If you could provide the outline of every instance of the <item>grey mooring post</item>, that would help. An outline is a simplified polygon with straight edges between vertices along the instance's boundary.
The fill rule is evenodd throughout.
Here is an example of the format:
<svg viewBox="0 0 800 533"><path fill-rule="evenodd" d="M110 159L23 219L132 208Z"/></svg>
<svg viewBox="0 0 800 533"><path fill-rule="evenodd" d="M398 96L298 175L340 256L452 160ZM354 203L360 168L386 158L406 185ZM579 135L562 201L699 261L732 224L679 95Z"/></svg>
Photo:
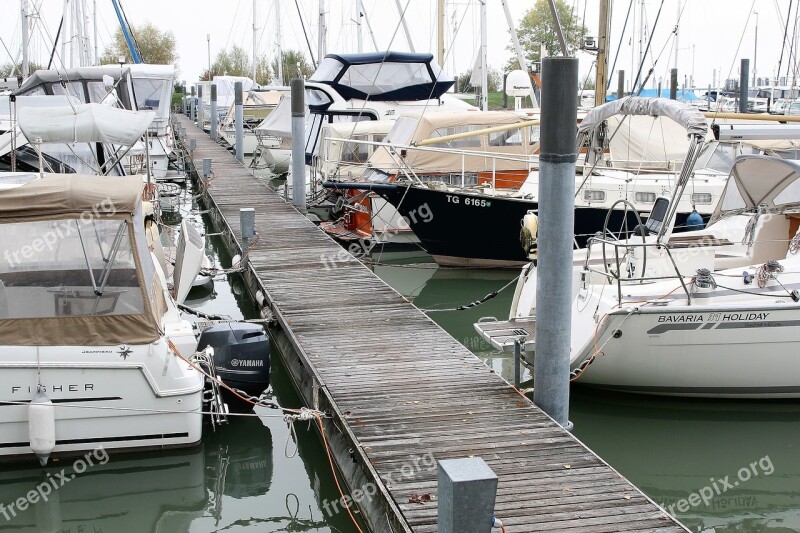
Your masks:
<svg viewBox="0 0 800 533"><path fill-rule="evenodd" d="M739 90L739 113L748 113L748 92L749 88L748 84L749 72L749 59L741 59Z"/></svg>
<svg viewBox="0 0 800 533"><path fill-rule="evenodd" d="M571 330L571 282L574 223L574 189L575 185L578 63L578 58L553 57L544 59L542 80L546 80L542 90L541 109L541 141L539 195L539 246L537 276L536 363L534 367L534 403L563 427L569 428L569 365Z"/></svg>
<svg viewBox="0 0 800 533"><path fill-rule="evenodd" d="M438 462L438 533L490 533L492 529L496 492L498 480L496 475L480 456L471 458L447 459Z"/></svg>
<svg viewBox="0 0 800 533"><path fill-rule="evenodd" d="M670 74L670 100L677 100L678 73L678 69L671 69Z"/></svg>
<svg viewBox="0 0 800 533"><path fill-rule="evenodd" d="M292 79L291 84L291 104L292 124L291 128L292 136L292 202L295 207L301 210L305 210L306 204L305 179L305 142L304 125L305 121L304 104L304 79Z"/></svg>
<svg viewBox="0 0 800 533"><path fill-rule="evenodd" d="M199 84L198 89L198 93L197 116L197 124L200 129L203 130L204 123L203 100L203 86Z"/></svg>
<svg viewBox="0 0 800 533"><path fill-rule="evenodd" d="M216 142L218 138L218 121L217 98L217 85L214 83L211 84L210 101L210 136L212 140Z"/></svg>
<svg viewBox="0 0 800 533"><path fill-rule="evenodd" d="M190 112L190 119L193 123L195 121L196 109L197 104L196 99L196 87L193 85L191 89Z"/></svg>
<svg viewBox="0 0 800 533"><path fill-rule="evenodd" d="M197 144L195 138L190 138L189 141L189 148L190 156L194 156L193 155L196 149Z"/></svg>
<svg viewBox="0 0 800 533"><path fill-rule="evenodd" d="M625 89L625 70L618 70L618 81L617 94L617 98L620 99L624 97Z"/></svg>
<svg viewBox="0 0 800 533"><path fill-rule="evenodd" d="M181 105L182 103L181 111L184 116L187 115L187 104L186 100L187 96L186 91L186 87L185 82L182 89L181 98Z"/></svg>
<svg viewBox="0 0 800 533"><path fill-rule="evenodd" d="M242 82L235 82L234 86L235 92L235 112L234 116L235 128L235 149L236 157L240 162L244 163L244 154L243 123L243 89Z"/></svg>
<svg viewBox="0 0 800 533"><path fill-rule="evenodd" d="M212 158L203 158L202 163L202 172L201 179L204 184L211 175L212 171Z"/></svg>
<svg viewBox="0 0 800 533"><path fill-rule="evenodd" d="M255 208L240 208L240 224L241 228L242 250L243 254L247 253L251 240L256 235L255 226Z"/></svg>

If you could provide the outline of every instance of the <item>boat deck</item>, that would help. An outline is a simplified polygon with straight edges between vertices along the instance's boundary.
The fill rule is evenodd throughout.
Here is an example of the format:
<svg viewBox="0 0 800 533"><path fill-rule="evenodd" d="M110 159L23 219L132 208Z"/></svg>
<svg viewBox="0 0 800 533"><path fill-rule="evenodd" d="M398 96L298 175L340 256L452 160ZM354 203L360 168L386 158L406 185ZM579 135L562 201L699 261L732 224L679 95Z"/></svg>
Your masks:
<svg viewBox="0 0 800 533"><path fill-rule="evenodd" d="M437 531L436 470L429 458L482 457L499 477L495 513L509 532L556 531L590 532L635 531L687 531L677 522L566 430L559 426L430 319L348 253L187 119L180 115L187 139L197 139L193 160L200 169L202 158L212 158L213 177L205 200L216 223L227 232L232 253L241 253L239 208L254 208L258 240L249 253L250 270L243 275L250 291L273 311L298 360L285 362L302 396L312 405L328 411L334 419L325 421L326 439L349 489L371 490L375 496L362 500L360 515L374 531Z"/></svg>

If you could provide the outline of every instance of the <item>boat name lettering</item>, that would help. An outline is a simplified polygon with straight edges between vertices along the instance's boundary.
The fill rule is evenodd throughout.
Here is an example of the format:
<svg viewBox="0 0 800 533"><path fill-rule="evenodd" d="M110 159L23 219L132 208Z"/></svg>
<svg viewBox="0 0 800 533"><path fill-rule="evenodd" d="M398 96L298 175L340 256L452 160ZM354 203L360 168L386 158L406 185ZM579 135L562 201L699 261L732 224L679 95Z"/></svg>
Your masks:
<svg viewBox="0 0 800 533"><path fill-rule="evenodd" d="M42 392L77 392L94 391L94 384L90 383L86 383L84 384L50 385L42 385L41 388ZM12 394L21 393L29 394L30 393L36 393L38 388L37 386L12 386L11 389Z"/></svg>
<svg viewBox="0 0 800 533"><path fill-rule="evenodd" d="M768 312L753 312L751 313L735 313L723 314L721 318L724 321L736 322L737 321L751 321L755 320L762 321L768 317L770 313Z"/></svg>
<svg viewBox="0 0 800 533"><path fill-rule="evenodd" d="M658 317L658 323L673 323L696 322L703 322L703 316L700 314L692 314L688 315L662 315Z"/></svg>
<svg viewBox="0 0 800 533"><path fill-rule="evenodd" d="M491 207L491 201L484 198L475 198L467 196L463 198L463 203L465 206L484 207ZM448 203L458 204L461 203L461 197L454 195L445 195Z"/></svg>
<svg viewBox="0 0 800 533"><path fill-rule="evenodd" d="M80 353L85 354L109 354L113 352L110 350L84 350Z"/></svg>

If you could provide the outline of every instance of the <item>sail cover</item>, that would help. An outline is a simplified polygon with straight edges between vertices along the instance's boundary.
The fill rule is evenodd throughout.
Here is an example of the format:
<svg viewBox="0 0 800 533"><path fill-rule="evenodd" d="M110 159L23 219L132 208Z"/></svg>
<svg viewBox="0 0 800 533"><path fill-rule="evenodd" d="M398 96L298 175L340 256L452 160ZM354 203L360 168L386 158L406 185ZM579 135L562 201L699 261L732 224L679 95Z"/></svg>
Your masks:
<svg viewBox="0 0 800 533"><path fill-rule="evenodd" d="M689 135L693 134L705 138L707 131L707 126L705 116L695 108L687 104L667 99L630 96L596 107L588 113L579 126L578 133L585 133L593 129L605 120L615 115L645 115L654 117L665 116L684 127Z"/></svg>
<svg viewBox="0 0 800 533"><path fill-rule="evenodd" d="M155 117L155 111L130 111L107 106L100 104L92 103L79 105L42 108L30 108L22 106L18 114L20 128L29 141L39 138L46 143L100 142L126 146L134 145L147 130ZM18 101L24 101L24 97L20 97Z"/></svg>

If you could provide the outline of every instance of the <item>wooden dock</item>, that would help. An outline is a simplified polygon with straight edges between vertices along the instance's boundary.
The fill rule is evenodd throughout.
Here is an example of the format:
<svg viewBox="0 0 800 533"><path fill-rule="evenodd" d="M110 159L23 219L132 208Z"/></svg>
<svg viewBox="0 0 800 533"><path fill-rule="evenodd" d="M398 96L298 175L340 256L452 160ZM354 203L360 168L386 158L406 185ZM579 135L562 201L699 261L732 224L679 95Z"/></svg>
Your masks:
<svg viewBox="0 0 800 533"><path fill-rule="evenodd" d="M342 255L342 248L182 115L177 118L186 131L185 144L196 138L193 160L200 169L202 158L211 158L214 177L205 200L215 223L226 233L231 252L241 254L239 208L255 208L258 241L249 254L250 267L243 277L254 297L272 310L282 329L276 334L296 386L307 403L333 415L325 424L325 436L350 493L361 490L360 515L373 531L437 531L436 469L430 458L440 459L480 456L499 477L495 513L509 532L555 531L592 532L641 531L688 531L588 448L551 419L425 315L354 258Z"/></svg>

